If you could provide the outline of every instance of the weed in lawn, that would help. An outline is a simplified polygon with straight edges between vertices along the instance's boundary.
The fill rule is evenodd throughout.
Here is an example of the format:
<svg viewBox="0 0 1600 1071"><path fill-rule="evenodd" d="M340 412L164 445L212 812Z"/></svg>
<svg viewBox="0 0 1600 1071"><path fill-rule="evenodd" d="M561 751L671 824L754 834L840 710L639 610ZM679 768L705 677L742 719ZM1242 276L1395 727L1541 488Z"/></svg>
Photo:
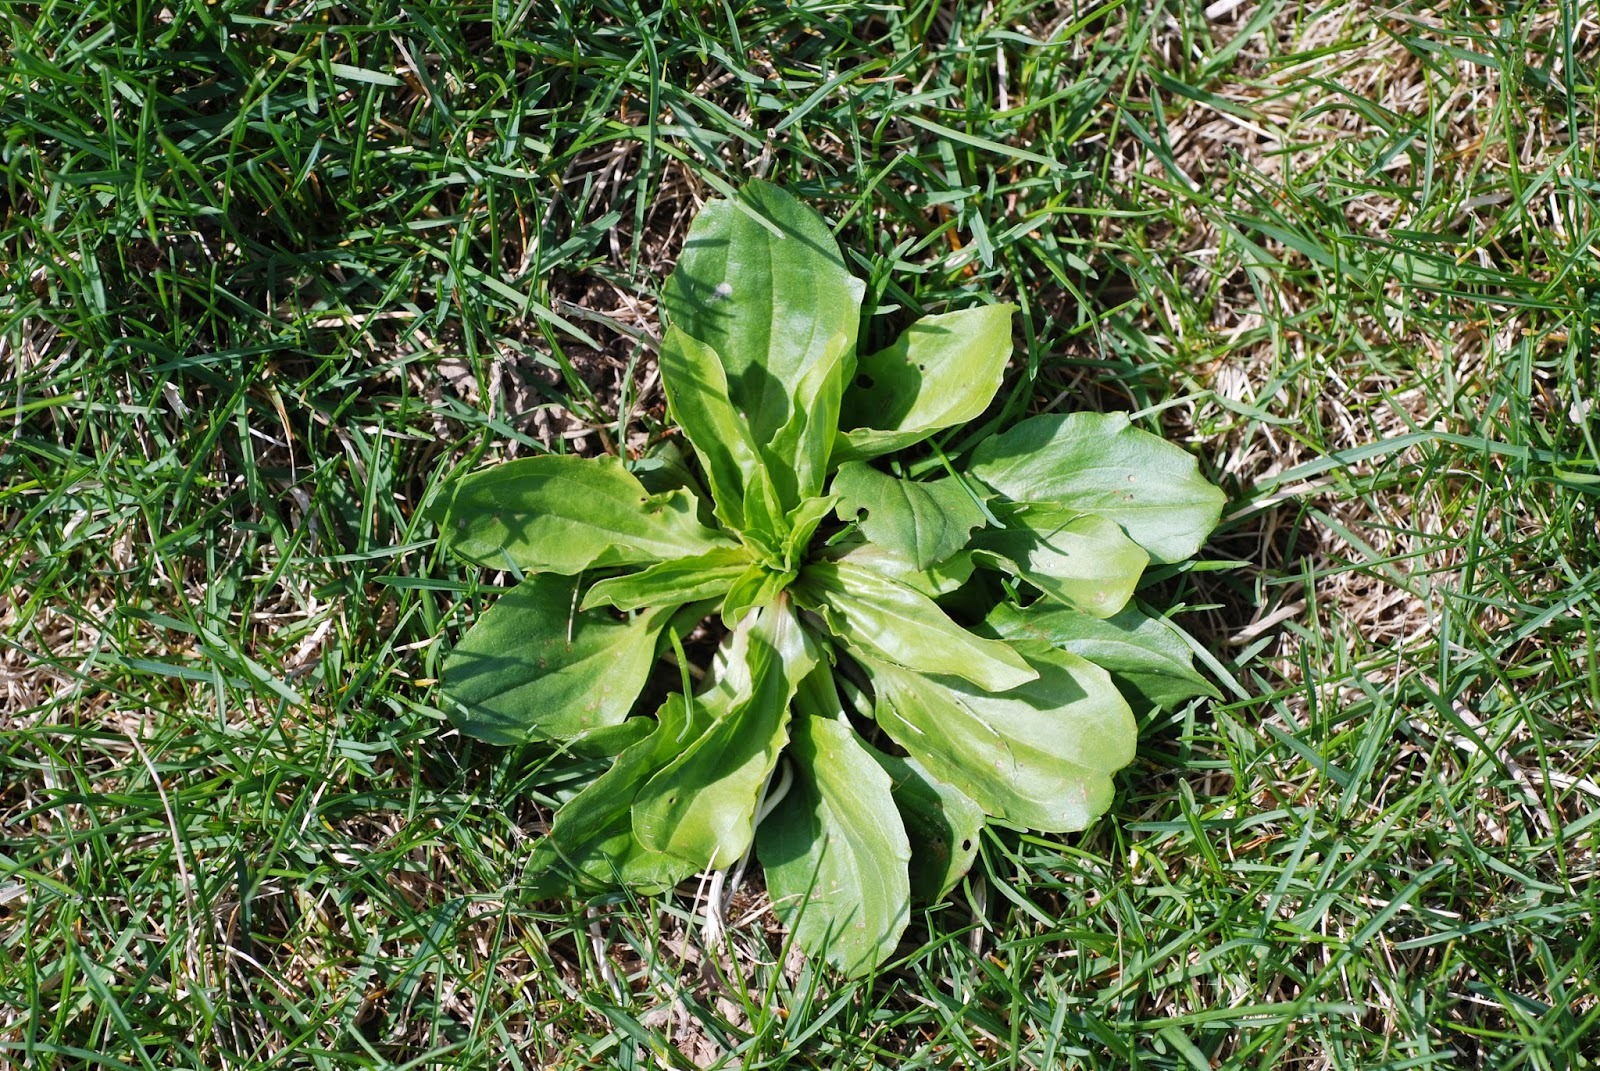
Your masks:
<svg viewBox="0 0 1600 1071"><path fill-rule="evenodd" d="M562 805L528 867L552 894L620 886L665 892L698 872L714 872L707 933L720 924L725 874L737 884L758 844L768 895L802 948L854 977L874 971L896 951L914 900L938 902L968 873L985 814L1022 829L1082 831L1109 807L1113 774L1133 759L1134 716L1124 692L1168 707L1215 690L1195 672L1182 634L1127 604L1147 564L1186 561L1215 527L1225 500L1188 455L1116 414L1037 415L983 438L960 473L943 453L990 404L1011 357L1013 305L981 304L916 321L883 351L857 354L863 284L848 272L825 220L779 187L755 179L698 216L662 296L671 316L658 356L671 415L699 466L671 439L654 445L631 471L618 459L551 455L504 463L456 481L434 508L441 542L467 561L521 577L459 640L444 664L443 700L463 733L498 745L551 744L615 761ZM673 653L681 681L650 718L633 716L661 658ZM681 641L714 615L726 631L709 668L689 663ZM1006 596L1007 581L1037 590L1026 608ZM949 614L961 605L978 631ZM866 462L891 458L893 475Z"/></svg>

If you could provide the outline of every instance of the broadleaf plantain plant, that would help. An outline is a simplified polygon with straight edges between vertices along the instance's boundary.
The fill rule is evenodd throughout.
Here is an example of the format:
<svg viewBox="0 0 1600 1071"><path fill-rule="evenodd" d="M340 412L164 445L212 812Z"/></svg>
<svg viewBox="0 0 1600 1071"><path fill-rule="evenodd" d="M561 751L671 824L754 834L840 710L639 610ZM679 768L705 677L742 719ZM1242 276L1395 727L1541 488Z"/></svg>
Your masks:
<svg viewBox="0 0 1600 1071"><path fill-rule="evenodd" d="M777 187L757 180L700 212L661 298L667 322L659 359L670 415L693 449L694 462L669 448L630 466L614 457L539 456L501 464L454 482L434 508L445 545L468 560L523 577L462 638L443 666L445 700L462 732L500 745L545 741L616 758L607 771L563 803L528 868L539 888L580 893L621 884L652 892L741 860L755 844L771 898L804 947L852 975L873 969L895 950L915 897L936 901L968 870L985 820L1041 831L1078 831L1110 805L1113 772L1133 759L1136 725L1126 698L1167 704L1208 690L1181 636L1128 604L1146 564L1189 558L1218 520L1223 498L1184 451L1112 414L1037 415L980 442L959 470L936 448L897 468L872 463L979 416L995 396L1011 351L1012 305L992 304L920 319L880 352L856 354L864 284L850 274L824 220ZM709 616L728 629L698 690L691 690L681 640ZM660 659L677 653L683 686L648 716L634 709ZM1032 603L971 596L985 587L978 569L1008 575L1010 592L1038 592ZM963 607L969 628L945 608Z"/></svg>

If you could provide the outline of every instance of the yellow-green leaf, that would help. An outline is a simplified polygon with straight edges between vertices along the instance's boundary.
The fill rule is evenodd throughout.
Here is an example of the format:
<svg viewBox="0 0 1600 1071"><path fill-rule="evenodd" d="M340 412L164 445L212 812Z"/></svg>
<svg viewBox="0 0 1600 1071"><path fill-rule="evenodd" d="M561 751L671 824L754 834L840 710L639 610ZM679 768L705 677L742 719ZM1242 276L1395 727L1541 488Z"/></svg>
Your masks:
<svg viewBox="0 0 1600 1071"><path fill-rule="evenodd" d="M1179 447L1129 424L1127 414L1082 412L1065 415L1053 414L1029 418L978 446L969 471L984 483L1017 502L1052 503L1065 509L1097 514L1115 521L1158 562L1178 562L1193 555L1217 523L1226 495L1202 476L1195 459Z"/></svg>
<svg viewBox="0 0 1600 1071"><path fill-rule="evenodd" d="M536 575L504 594L476 621L444 661L442 680L444 694L453 720L467 734L495 744L518 744L536 740L570 741L625 720L655 663L657 635L670 616L665 610L622 621L606 611L577 611L574 580L554 575Z"/></svg>
<svg viewBox="0 0 1600 1071"><path fill-rule="evenodd" d="M873 570L845 561L810 563L791 589L803 607L821 615L834 635L851 647L915 670L958 673L984 689L1003 690L1033 679L1038 674L1005 642L977 637L953 621L928 597Z"/></svg>
<svg viewBox="0 0 1600 1071"><path fill-rule="evenodd" d="M817 654L791 610L775 605L751 617L743 653L748 665L747 684L726 714L719 718L676 759L644 785L633 810L634 835L645 848L683 858L701 867L724 868L733 864L749 847L759 795L786 741L790 701L800 681L816 662Z"/></svg>
<svg viewBox="0 0 1600 1071"><path fill-rule="evenodd" d="M1113 792L1111 774L1133 759L1137 732L1132 713L1106 672L1078 656L1038 644L1027 648L1028 662L1038 671L1037 679L1000 694L977 688L959 677L926 675L881 661L864 659L876 694L875 717L882 728L932 774L958 788L991 815L1019 827L1048 831L1080 830L1109 807Z"/></svg>
<svg viewBox="0 0 1600 1071"><path fill-rule="evenodd" d="M892 955L909 920L911 847L894 802L891 777L875 761L850 727L832 719L804 716L797 719L788 754L796 767L793 788L760 828L759 853L765 870L768 893L779 916L789 922L802 949L825 958L847 976L866 974Z"/></svg>
<svg viewBox="0 0 1600 1071"><path fill-rule="evenodd" d="M1132 595L1149 560L1147 553L1127 536L1119 525L1106 517L1049 506L1017 505L995 507L1006 528L986 528L973 539L980 557L987 551L997 558L1002 567L1033 584L1050 597L1094 617L1109 618L1124 607Z"/></svg>
<svg viewBox="0 0 1600 1071"><path fill-rule="evenodd" d="M534 573L574 574L590 568L671 560L734 545L733 540L698 523L694 494L682 489L654 496L615 457L591 458L549 455L506 462L458 480L433 510L444 546L461 556L489 568Z"/></svg>
<svg viewBox="0 0 1600 1071"><path fill-rule="evenodd" d="M843 431L835 442L833 462L872 457L913 445L937 431L964 423L980 415L996 394L1012 350L1011 321L1016 305L994 304L922 318L906 329L890 347L859 359L852 383L846 387L840 421Z"/></svg>

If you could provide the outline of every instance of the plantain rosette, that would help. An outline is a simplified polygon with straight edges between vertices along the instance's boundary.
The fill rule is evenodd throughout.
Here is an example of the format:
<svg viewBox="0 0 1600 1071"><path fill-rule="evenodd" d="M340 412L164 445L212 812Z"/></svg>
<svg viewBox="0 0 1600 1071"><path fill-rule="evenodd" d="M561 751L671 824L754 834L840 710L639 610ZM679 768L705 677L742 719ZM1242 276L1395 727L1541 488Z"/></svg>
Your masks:
<svg viewBox="0 0 1600 1071"><path fill-rule="evenodd" d="M1126 696L1166 704L1209 690L1176 631L1128 605L1146 564L1189 558L1218 520L1223 498L1184 451L1112 414L1038 415L980 443L959 474L914 480L872 462L978 417L994 398L1011 352L1012 305L988 304L918 320L885 350L857 355L864 284L850 274L824 220L777 187L757 181L700 212L661 298L668 323L659 354L670 414L693 449L693 462L663 454L631 468L615 457L542 456L508 462L455 481L434 509L444 543L462 558L524 578L477 620L444 663L443 693L461 731L497 745L545 741L616 756L609 769L567 801L534 851L529 872L543 889L582 892L623 884L651 892L738 861L756 844L771 897L803 946L851 975L873 970L896 949L914 899L937 901L967 872L985 820L1041 831L1078 831L1110 806L1113 773L1134 757L1135 724ZM729 629L699 693L674 693L650 716L634 709L658 659L711 614ZM969 629L940 605L978 569L999 570L1041 593L1026 609L1004 602ZM792 787L757 827L758 806L779 761L791 764Z"/></svg>

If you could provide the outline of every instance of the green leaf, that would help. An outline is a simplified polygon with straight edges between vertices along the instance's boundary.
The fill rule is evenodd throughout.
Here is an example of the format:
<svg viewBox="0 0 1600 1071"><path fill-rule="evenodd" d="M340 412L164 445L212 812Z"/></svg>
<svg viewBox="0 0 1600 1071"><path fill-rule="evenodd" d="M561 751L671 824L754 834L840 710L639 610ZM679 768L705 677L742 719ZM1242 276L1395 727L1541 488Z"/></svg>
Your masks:
<svg viewBox="0 0 1600 1071"><path fill-rule="evenodd" d="M807 716L797 719L789 753L796 769L792 790L760 827L759 853L765 870L768 893L778 914L793 927L796 940L809 954L822 955L848 977L870 972L893 954L909 920L909 842L895 807L891 780L847 725L830 719Z"/></svg>
<svg viewBox="0 0 1600 1071"><path fill-rule="evenodd" d="M1017 502L1055 503L1064 509L1095 513L1115 521L1158 562L1177 562L1193 556L1216 525L1225 501L1224 493L1201 476L1196 460L1179 447L1129 424L1126 413L1043 415L1022 421L1003 434L988 439L974 452L970 472L979 480Z"/></svg>
<svg viewBox="0 0 1600 1071"><path fill-rule="evenodd" d="M699 524L694 495L683 489L652 497L616 457L589 458L553 455L513 460L458 480L434 512L443 545L461 556L486 567L532 573L574 574L590 568L653 562L693 556L733 544L730 539Z"/></svg>
<svg viewBox="0 0 1600 1071"><path fill-rule="evenodd" d="M918 570L908 556L875 543L855 543L836 546L827 552L829 560L845 562L873 571L931 598L946 595L960 588L970 577L974 568L971 552L960 552L926 570Z"/></svg>
<svg viewBox="0 0 1600 1071"><path fill-rule="evenodd" d="M688 877L697 867L691 862L646 849L632 834L631 807L640 789L654 774L668 764L705 730L710 717L680 694L672 694L660 710L652 733L623 751L609 769L560 808L546 837L536 844L526 868L541 889L548 889L553 881L581 887L608 887L620 883L652 891L667 888ZM631 719L648 724L649 719Z"/></svg>
<svg viewBox="0 0 1600 1071"><path fill-rule="evenodd" d="M835 442L833 461L873 457L917 443L934 432L969 421L984 412L999 387L1012 350L1011 321L1016 305L996 304L922 318L905 330L892 346L860 359L852 385L846 389L841 416L843 432Z"/></svg>
<svg viewBox="0 0 1600 1071"><path fill-rule="evenodd" d="M930 776L915 760L889 755L858 739L863 749L890 775L892 800L902 820L911 851L909 875L912 896L928 903L940 898L969 870L977 850L977 837L986 819L981 808L957 789ZM796 717L802 721L821 719L848 724L830 664L823 660L802 681L793 702Z"/></svg>
<svg viewBox="0 0 1600 1071"><path fill-rule="evenodd" d="M656 636L671 615L662 611L620 621L605 611L577 611L574 579L536 574L502 596L474 624L445 659L442 676L444 696L454 708L452 718L466 735L505 746L537 740L571 741L602 728L619 724L627 717L656 659Z"/></svg>
<svg viewBox="0 0 1600 1071"><path fill-rule="evenodd" d="M1198 695L1220 696L1215 687L1193 667L1191 648L1173 626L1161 618L1150 617L1134 606L1104 621L1061 607L1038 603L1023 610L1001 603L985 622L1006 639L1042 641L1080 656L1108 670L1117 682L1152 705L1170 707Z"/></svg>
<svg viewBox="0 0 1600 1071"><path fill-rule="evenodd" d="M752 611L773 605L795 577L795 572L775 570L766 564L757 562L752 564L739 575L726 593L720 613L724 625L732 629Z"/></svg>
<svg viewBox="0 0 1600 1071"><path fill-rule="evenodd" d="M789 530L782 545L782 562L786 569L798 570L805 558L811 539L820 523L833 511L837 501L836 496L831 495L807 499L794 508L785 520Z"/></svg>
<svg viewBox="0 0 1600 1071"><path fill-rule="evenodd" d="M785 743L790 701L799 683L818 658L794 614L785 607L773 607L750 618L744 654L748 667L748 684L731 708L674 760L647 783L637 797L633 813L634 835L643 847L693 862L698 868L727 868L742 856L750 844L756 807L763 787Z"/></svg>
<svg viewBox="0 0 1600 1071"><path fill-rule="evenodd" d="M1149 560L1147 553L1114 522L1104 517L1045 505L1005 505L994 505L1006 528L986 528L974 538L975 547L993 554L1007 570L1032 584L1051 597L1094 617L1110 617L1128 603Z"/></svg>
<svg viewBox="0 0 1600 1071"><path fill-rule="evenodd" d="M585 595L580 609L608 606L624 611L650 606L674 605L723 596L752 562L748 550L741 546L716 549L698 556L657 563L638 572L603 580L593 585Z"/></svg>
<svg viewBox="0 0 1600 1071"><path fill-rule="evenodd" d="M869 746L867 751L891 777L893 799L901 817L912 849L909 870L912 897L929 904L943 898L969 870L976 855L979 836L986 818L981 807L958 789L932 776L913 759L892 756Z"/></svg>
<svg viewBox="0 0 1600 1071"><path fill-rule="evenodd" d="M856 520L865 536L871 541L910 557L918 571L925 571L965 547L972 529L985 523L983 512L965 489L952 478L923 482L899 479L880 472L861 462L849 462L839 467L831 488L839 497L837 512L840 520Z"/></svg>
<svg viewBox="0 0 1600 1071"><path fill-rule="evenodd" d="M703 506L710 502L692 469L679 439L667 438L653 443L640 457L628 464L628 468L652 496L684 488L695 494Z"/></svg>
<svg viewBox="0 0 1600 1071"><path fill-rule="evenodd" d="M755 625L755 619L743 620L723 637L713 656L705 685L695 695L697 706L709 712L714 719L725 717L741 699L750 695L752 690L750 647L750 637Z"/></svg>
<svg viewBox="0 0 1600 1071"><path fill-rule="evenodd" d="M850 275L828 226L819 215L777 187L755 179L738 191L739 206L727 200L710 201L695 218L676 267L663 289L660 303L671 324L715 352L724 367L729 402L748 425L750 437L770 470L784 512L821 491L837 425L843 374L855 347L864 284ZM670 393L672 371L664 366L662 375Z"/></svg>
<svg viewBox="0 0 1600 1071"><path fill-rule="evenodd" d="M1038 674L1005 642L979 638L955 623L928 597L873 570L844 561L810 563L791 589L802 606L821 615L834 635L852 647L916 670L957 672L982 688L1002 691L1032 679Z"/></svg>
<svg viewBox="0 0 1600 1071"><path fill-rule="evenodd" d="M588 731L579 738L563 742L563 749L571 755L597 759L612 757L649 735L650 729L645 723L650 719L638 717L630 717L620 723Z"/></svg>
<svg viewBox="0 0 1600 1071"><path fill-rule="evenodd" d="M675 325L666 331L660 350L660 365L671 414L694 448L708 477L717 516L729 527L740 531L748 526L746 504L748 499L758 527L771 527L773 517L781 511L769 475L744 418L734 409L722 360L712 347L694 339Z"/></svg>
<svg viewBox="0 0 1600 1071"><path fill-rule="evenodd" d="M834 668L827 658L821 658L799 684L792 703L796 717L815 717L827 719L844 720L846 716L834 678Z"/></svg>
<svg viewBox="0 0 1600 1071"><path fill-rule="evenodd" d="M1041 645L1029 645L1028 660L1038 673L1037 679L1000 695L977 689L957 677L925 675L872 659L864 659L876 693L875 716L880 726L930 772L975 800L988 814L1019 827L1047 831L1079 831L1108 808L1114 791L1110 775L1133 760L1137 732L1132 713L1105 671L1076 655Z"/></svg>

